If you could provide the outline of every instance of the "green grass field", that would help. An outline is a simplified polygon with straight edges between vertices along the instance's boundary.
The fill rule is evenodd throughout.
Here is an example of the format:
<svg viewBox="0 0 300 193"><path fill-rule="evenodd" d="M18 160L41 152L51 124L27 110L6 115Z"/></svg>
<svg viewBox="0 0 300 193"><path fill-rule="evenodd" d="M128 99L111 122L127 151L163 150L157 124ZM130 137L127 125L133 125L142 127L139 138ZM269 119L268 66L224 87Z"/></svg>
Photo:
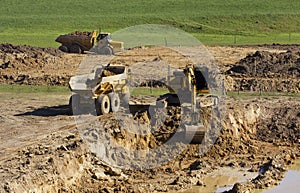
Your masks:
<svg viewBox="0 0 300 193"><path fill-rule="evenodd" d="M87 0L83 1L75 0L54 0L50 1L42 0L37 1L31 0L2 0L0 8L0 42L3 43L7 42L15 44L23 44L47 47L56 47L59 45L53 41L60 34L68 33L77 30L83 31L97 29L101 28L104 31L112 32L135 25L142 24L164 24L171 25L191 33L206 45L217 45L279 43L300 43L300 0L294 0L287 1L277 0L213 0L209 1L197 0L126 0L99 1Z"/></svg>
<svg viewBox="0 0 300 193"><path fill-rule="evenodd" d="M26 85L0 85L0 93L10 92L19 93L39 93L43 92L47 93L51 92L52 93L71 93L68 87L60 86L44 86Z"/></svg>

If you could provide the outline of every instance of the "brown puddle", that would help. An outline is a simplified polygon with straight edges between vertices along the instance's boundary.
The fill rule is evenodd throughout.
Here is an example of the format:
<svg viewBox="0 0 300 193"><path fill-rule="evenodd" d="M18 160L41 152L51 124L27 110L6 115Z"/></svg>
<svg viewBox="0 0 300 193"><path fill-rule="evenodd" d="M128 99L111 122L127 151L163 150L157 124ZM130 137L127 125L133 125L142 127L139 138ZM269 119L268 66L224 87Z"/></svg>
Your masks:
<svg viewBox="0 0 300 193"><path fill-rule="evenodd" d="M191 189L182 191L179 192L184 193L209 193L216 192L218 193L231 189L235 183L240 182L244 182L257 176L257 174L255 173L248 172L247 170L243 169L237 169L226 167L227 168L222 168L218 170L213 172L203 179L203 184L204 182L205 186L196 186ZM171 191L170 193L176 193L172 191Z"/></svg>
<svg viewBox="0 0 300 193"><path fill-rule="evenodd" d="M299 193L300 177L300 161L298 160L290 169L285 175L284 179L281 181L279 185L269 190L259 191L255 193L276 193L280 192L293 193Z"/></svg>
<svg viewBox="0 0 300 193"><path fill-rule="evenodd" d="M256 177L259 174L255 173L251 173L244 170L241 170L229 168L223 168L212 173L207 177L202 180L206 186L196 186L189 190L179 191L182 193L221 193L228 190L232 189L233 185L238 182L244 182L251 179ZM286 174L284 178L279 185L271 189L267 190L260 190L252 191L255 193L276 193L281 192L281 193L285 192L290 193L299 193L300 177L300 161L297 161L290 169ZM176 193L171 191L170 193Z"/></svg>

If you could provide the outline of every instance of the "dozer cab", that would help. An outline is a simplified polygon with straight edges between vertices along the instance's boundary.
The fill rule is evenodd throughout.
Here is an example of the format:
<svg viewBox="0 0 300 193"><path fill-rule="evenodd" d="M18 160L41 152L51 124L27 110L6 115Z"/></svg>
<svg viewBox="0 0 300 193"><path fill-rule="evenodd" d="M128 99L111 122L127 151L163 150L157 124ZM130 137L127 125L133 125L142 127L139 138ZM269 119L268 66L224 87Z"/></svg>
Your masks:
<svg viewBox="0 0 300 193"><path fill-rule="evenodd" d="M82 32L76 31L68 34L62 35L59 36L55 41L62 44L59 48L61 51L69 53L83 53L86 51L91 51L104 55L110 55L120 51L124 49L124 44L125 43L112 40L111 35L110 33L104 32L100 32L100 33L96 30L95 30L91 32Z"/></svg>

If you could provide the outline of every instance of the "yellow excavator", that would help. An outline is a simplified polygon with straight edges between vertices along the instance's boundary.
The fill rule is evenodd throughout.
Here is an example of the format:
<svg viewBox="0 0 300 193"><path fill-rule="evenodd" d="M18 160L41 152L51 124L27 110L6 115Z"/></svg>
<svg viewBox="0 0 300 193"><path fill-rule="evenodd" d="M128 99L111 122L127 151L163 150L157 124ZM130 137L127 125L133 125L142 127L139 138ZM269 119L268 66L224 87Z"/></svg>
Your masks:
<svg viewBox="0 0 300 193"><path fill-rule="evenodd" d="M185 134L186 141L193 143L200 144L204 138L206 131L206 129L203 124L199 122L199 111L200 103L198 95L202 94L208 94L209 92L208 86L204 76L201 72L204 70L191 64L188 64L184 69L175 71L174 70L173 74L169 74L165 83L171 93L161 96L159 100L163 100L167 102L168 105L177 106L181 106L182 114L188 116L188 120L184 120ZM213 105L216 103L214 102L209 105Z"/></svg>

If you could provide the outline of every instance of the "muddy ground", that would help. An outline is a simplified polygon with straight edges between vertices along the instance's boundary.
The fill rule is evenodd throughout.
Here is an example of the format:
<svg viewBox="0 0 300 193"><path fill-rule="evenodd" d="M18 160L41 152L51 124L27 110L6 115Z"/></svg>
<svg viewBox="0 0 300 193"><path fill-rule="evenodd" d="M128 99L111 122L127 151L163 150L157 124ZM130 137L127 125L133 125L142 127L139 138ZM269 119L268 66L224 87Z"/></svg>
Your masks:
<svg viewBox="0 0 300 193"><path fill-rule="evenodd" d="M299 115L300 101L292 98L270 100L266 99L237 100L231 99L227 100L228 111L225 118L222 122L222 131L215 144L206 153L200 154L200 145L190 145L184 149L180 149L185 143L176 141L175 145L179 151L175 159L162 166L144 170L122 169L116 168L101 160L90 150L87 142L80 131L84 130L81 126L79 131L74 121L75 117L70 115L66 106L68 95L51 94L44 94L27 96L17 95L15 100L11 100L11 93L2 93L0 102L3 107L1 119L1 162L0 166L2 183L1 187L3 192L21 192L25 191L34 192L99 192L142 192L156 192L186 189L195 186L205 186L205 177L217 170L224 170L228 172L228 168L242 170L246 173L250 171L255 177L250 183L243 186L248 189L270 187L276 185L283 177L285 172L290 164L299 157L299 143L296 139L299 134ZM167 135L163 129L160 135L137 137L137 141L133 143L132 138L127 128L114 125L112 116L98 118L100 122L106 120L106 132L105 136L117 141L121 147L129 147L130 152L141 148L149 151L158 147L164 141L163 136ZM292 123L281 129L277 129L281 123L271 121L275 117L286 117L285 122ZM274 139L266 135L261 135L261 131L265 131L265 121L269 121L269 125L272 129L267 134L277 135ZM98 128L89 126L86 130L90 136L97 134ZM262 166L273 169L266 169L269 173L257 175ZM112 153L107 157L113 160L115 152L106 151ZM283 111L276 112L271 109L279 107ZM124 161L129 160L130 155L126 153ZM283 136L285 130L291 137ZM12 106L17 106L13 109L6 109ZM108 119L112 121L111 125L107 123ZM292 110L290 106L294 106L296 110ZM147 158L150 164L153 160ZM60 100L55 100L58 95ZM285 110L289 111L288 117Z"/></svg>
<svg viewBox="0 0 300 193"><path fill-rule="evenodd" d="M226 111L223 119L211 118L220 124L220 131L211 147L203 153L203 145L188 145L178 139L163 151L158 151L161 159L154 159L150 156L138 156L132 153L138 150L152 151L158 149L175 132L180 121L180 111L175 108L168 108L166 120L157 128L146 127L143 134L135 134L127 127L116 122L114 115L92 117L93 122L86 124L76 125L77 116L71 115L68 105L69 93L26 93L7 92L0 94L1 99L0 136L1 140L0 151L0 192L7 192L158 192L177 191L195 186L205 187L209 182L205 180L212 172L240 170L246 174L251 173L255 176L245 183L236 184L231 192L244 192L259 188L265 188L277 185L290 165L299 158L300 112L300 101L297 97L291 98L284 97L258 98L226 98ZM226 76L226 87L230 90L237 90L237 82L244 80L243 84L239 85L239 89L249 91L261 90L261 85L250 80L259 78L266 81L264 89L270 88L270 84L280 91L299 92L299 61L298 46L274 46L236 47L214 47L208 48L219 64L221 70ZM66 85L70 76L74 75L84 55L65 54L55 49L34 48L29 46L15 46L6 44L1 46L0 78L1 84L60 85ZM161 48L140 48L134 49L114 60L114 63L131 63L162 60L174 63L175 67L182 67L188 60L177 54ZM134 169L113 167L110 163L121 163L126 166L131 165L130 159L135 158L148 161L149 165L154 164L170 154L174 148L179 150L174 158L161 166L139 170L144 162L135 162ZM94 143L101 139L118 144L122 151L118 155L111 147L105 146L105 162L92 152L97 147ZM151 122L148 116L143 113L131 118L143 126ZM203 123L210 115L210 109L203 108L201 112ZM104 124L101 131L94 122ZM256 68L256 74L252 73Z"/></svg>

